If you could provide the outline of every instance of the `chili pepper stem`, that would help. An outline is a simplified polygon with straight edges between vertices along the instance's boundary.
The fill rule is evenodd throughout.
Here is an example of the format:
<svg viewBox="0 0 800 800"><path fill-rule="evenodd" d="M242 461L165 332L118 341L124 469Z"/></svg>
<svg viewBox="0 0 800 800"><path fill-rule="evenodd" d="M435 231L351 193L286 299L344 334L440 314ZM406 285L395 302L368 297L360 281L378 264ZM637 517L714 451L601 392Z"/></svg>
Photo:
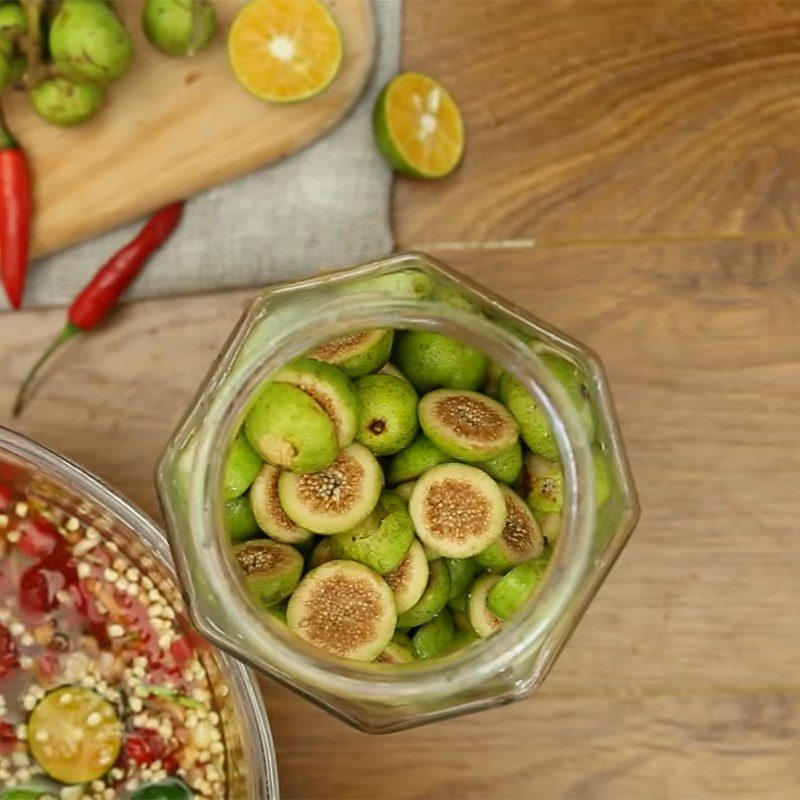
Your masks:
<svg viewBox="0 0 800 800"><path fill-rule="evenodd" d="M29 371L18 392L12 410L12 416L16 417L20 414L27 402L34 386L35 379L43 367L55 352L59 350L66 342L83 330L72 323L67 323L58 335L41 355Z"/></svg>
<svg viewBox="0 0 800 800"><path fill-rule="evenodd" d="M2 106L0 104L0 149L9 148L13 148L17 146L16 141L7 128L4 115L2 110Z"/></svg>

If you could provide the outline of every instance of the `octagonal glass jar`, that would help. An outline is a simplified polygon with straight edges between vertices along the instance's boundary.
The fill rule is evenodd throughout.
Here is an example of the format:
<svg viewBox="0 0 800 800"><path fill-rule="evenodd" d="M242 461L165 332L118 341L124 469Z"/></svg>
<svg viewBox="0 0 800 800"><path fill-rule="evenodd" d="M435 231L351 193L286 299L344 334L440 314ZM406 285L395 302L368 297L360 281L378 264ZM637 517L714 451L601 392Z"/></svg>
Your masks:
<svg viewBox="0 0 800 800"><path fill-rule="evenodd" d="M637 502L603 368L594 353L525 311L423 254L408 253L295 283L272 286L255 296L220 354L167 447L158 467L158 485L173 553L193 622L212 642L364 731L393 731L525 697L542 682L625 543L639 515ZM341 660L311 646L252 604L233 565L223 519L222 477L229 441L242 422L257 388L284 364L334 336L370 328L421 329L443 333L472 345L519 379L547 414L558 449L564 476L565 497L558 536L546 574L534 594L496 635L440 659L397 667ZM589 432L569 395L540 356L548 351L568 360L580 371L596 424ZM599 448L609 473L610 495L599 504L596 496L593 451Z"/></svg>

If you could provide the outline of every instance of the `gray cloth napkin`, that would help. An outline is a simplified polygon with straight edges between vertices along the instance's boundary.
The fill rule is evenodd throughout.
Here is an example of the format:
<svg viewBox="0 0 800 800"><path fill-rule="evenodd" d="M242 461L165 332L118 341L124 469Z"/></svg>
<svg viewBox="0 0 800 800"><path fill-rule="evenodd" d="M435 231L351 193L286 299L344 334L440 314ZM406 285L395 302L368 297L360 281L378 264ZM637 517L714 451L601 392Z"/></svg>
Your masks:
<svg viewBox="0 0 800 800"><path fill-rule="evenodd" d="M374 146L371 124L371 108L381 87L398 70L401 32L401 0L374 0L377 35L376 65L365 92L347 117L331 133L283 161L210 190L188 202L179 231L151 261L125 298L165 296L257 285L314 274L320 266L345 265L388 253L393 243L389 216L391 172ZM25 307L67 304L108 256L134 236L142 223L138 221L48 257L31 266L25 296ZM7 308L4 296L0 301L0 309Z"/></svg>

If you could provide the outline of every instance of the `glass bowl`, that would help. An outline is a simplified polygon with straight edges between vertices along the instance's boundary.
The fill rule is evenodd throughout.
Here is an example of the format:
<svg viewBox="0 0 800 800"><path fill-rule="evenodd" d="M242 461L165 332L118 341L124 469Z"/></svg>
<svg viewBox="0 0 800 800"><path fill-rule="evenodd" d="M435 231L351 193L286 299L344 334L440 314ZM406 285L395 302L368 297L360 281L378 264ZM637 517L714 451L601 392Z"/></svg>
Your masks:
<svg viewBox="0 0 800 800"><path fill-rule="evenodd" d="M0 427L0 481L17 493L40 500L75 517L85 526L92 526L106 539L114 542L137 563L153 564L148 570L159 586L171 585L179 602L178 588L165 536L153 522L112 489L69 460L8 429ZM214 682L227 686L227 692L216 692L226 753L226 781L229 800L276 800L279 790L274 750L267 716L255 677L248 669L214 648L204 646L203 662Z"/></svg>

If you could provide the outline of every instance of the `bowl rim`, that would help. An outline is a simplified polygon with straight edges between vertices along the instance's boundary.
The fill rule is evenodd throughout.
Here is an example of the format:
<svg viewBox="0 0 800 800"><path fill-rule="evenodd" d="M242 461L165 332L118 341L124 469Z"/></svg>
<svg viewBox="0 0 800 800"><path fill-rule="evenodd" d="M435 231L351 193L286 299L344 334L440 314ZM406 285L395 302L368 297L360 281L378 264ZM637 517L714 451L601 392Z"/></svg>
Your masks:
<svg viewBox="0 0 800 800"><path fill-rule="evenodd" d="M0 452L5 451L26 461L60 483L65 484L77 494L82 495L110 514L144 541L149 546L181 590L165 533L149 516L105 482L69 458L15 431L0 425ZM255 789L267 793L251 800L278 800L280 796L275 750L267 713L254 672L204 638L225 672L239 717L245 722L247 735L242 737L249 759L257 774L250 776Z"/></svg>

